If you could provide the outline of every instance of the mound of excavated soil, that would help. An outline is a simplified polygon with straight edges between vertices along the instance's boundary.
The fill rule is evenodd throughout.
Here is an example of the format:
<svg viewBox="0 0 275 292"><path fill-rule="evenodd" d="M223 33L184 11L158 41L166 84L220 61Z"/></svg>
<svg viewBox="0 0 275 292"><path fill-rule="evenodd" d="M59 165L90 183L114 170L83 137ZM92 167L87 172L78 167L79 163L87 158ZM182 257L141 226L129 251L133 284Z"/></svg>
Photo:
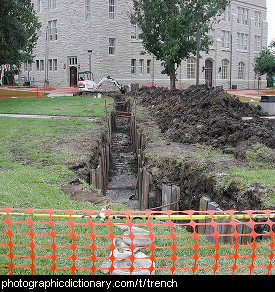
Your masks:
<svg viewBox="0 0 275 292"><path fill-rule="evenodd" d="M162 131L166 137L174 141L178 142L191 144L196 143L202 143L210 145L214 147L223 149L227 148L234 147L241 143L261 143L271 148L275 149L275 120L271 120L264 118L265 114L261 110L260 106L251 105L240 101L237 97L232 97L220 87L209 89L204 86L195 87L191 86L186 91L178 90L172 91L162 88L141 88L137 93L137 98L143 105L151 107L151 114L155 116ZM253 117L253 119L244 121L241 117Z"/></svg>

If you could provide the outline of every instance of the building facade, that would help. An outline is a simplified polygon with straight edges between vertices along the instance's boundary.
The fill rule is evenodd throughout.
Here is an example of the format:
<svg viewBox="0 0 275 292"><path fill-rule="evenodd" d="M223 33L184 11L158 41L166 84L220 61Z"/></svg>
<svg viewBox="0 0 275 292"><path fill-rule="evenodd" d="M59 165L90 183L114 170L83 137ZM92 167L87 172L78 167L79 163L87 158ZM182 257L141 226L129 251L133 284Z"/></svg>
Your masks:
<svg viewBox="0 0 275 292"><path fill-rule="evenodd" d="M96 82L106 76L111 76L123 84L156 85L169 86L169 80L168 76L161 74L162 69L161 64L154 56L144 50L138 27L130 23L130 14L132 10L132 0L33 0L34 7L42 25L39 34L37 45L33 53L35 57L32 64L23 64L19 78L22 81L30 80L34 85L42 85L46 81L50 84L58 86L73 86L77 84L77 73L83 71L91 71ZM201 52L200 67L200 83L208 83L213 86L222 86L226 88L233 86L238 88L258 88L258 78L255 74L253 68L254 58L267 44L266 0L232 0L231 3L209 32L213 42L208 52ZM182 62L177 71L177 88L185 88L195 83L196 75L196 56ZM262 77L261 88L266 87L266 81Z"/></svg>

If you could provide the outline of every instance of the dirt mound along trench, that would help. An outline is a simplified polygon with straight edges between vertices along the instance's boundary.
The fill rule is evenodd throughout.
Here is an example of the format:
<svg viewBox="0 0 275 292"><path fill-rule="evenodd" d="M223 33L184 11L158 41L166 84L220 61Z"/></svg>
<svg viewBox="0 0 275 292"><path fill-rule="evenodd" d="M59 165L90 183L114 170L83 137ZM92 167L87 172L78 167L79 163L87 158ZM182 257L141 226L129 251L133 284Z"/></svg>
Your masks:
<svg viewBox="0 0 275 292"><path fill-rule="evenodd" d="M241 142L245 141L249 143L261 143L271 148L275 148L275 120L263 119L262 117L267 116L261 110L260 106L256 106L241 102L237 97L232 97L221 88L215 88L209 89L204 86L197 87L193 86L184 91L179 90L171 91L161 88L142 88L136 95L140 103L151 108L151 113L157 120L161 130L167 138L177 142L192 144L199 143L210 145L216 148L224 149L237 146ZM253 120L243 121L241 117L253 117Z"/></svg>
<svg viewBox="0 0 275 292"><path fill-rule="evenodd" d="M266 209L268 204L272 209L274 204L270 200L270 196L275 193L275 187L268 187L256 180L245 185L240 185L238 175L228 174L229 170L233 168L240 169L256 170L267 166L274 171L275 151L259 143L253 144L253 134L249 143L240 139L236 147L231 144L220 143L218 147L213 147L211 132L208 138L208 143L183 143L162 129L167 127L165 120L173 128L174 113L178 118L187 119L189 118L172 111L180 107L174 100L182 100L186 95L190 102L191 89L186 93L179 91L172 92L161 89L152 89L146 88L140 90L137 94L140 103L138 112L139 128L142 133L145 144L145 165L150 174L149 208L161 206L161 191L162 183L180 186L181 190L181 210L192 209L198 209L200 197L207 196L217 202L222 209ZM224 103L225 98L229 108L224 108L224 112L229 112L229 116L233 116L236 123L243 125L241 116L254 116L262 121L261 126L266 125L260 117L265 116L258 107L243 104L236 99L229 96L220 88L209 90L202 87L199 91L208 93L205 99L215 94L219 95L217 99ZM261 160L263 164L254 166L247 162L248 153L252 156L257 156L257 165ZM182 101L182 106L186 112L191 111L193 106ZM187 127L194 128L196 124L185 122ZM210 112L203 114L211 116L215 114ZM270 133L270 141L274 139ZM199 93L193 88L193 93ZM258 141L259 136L254 140ZM265 133L265 129L260 130Z"/></svg>

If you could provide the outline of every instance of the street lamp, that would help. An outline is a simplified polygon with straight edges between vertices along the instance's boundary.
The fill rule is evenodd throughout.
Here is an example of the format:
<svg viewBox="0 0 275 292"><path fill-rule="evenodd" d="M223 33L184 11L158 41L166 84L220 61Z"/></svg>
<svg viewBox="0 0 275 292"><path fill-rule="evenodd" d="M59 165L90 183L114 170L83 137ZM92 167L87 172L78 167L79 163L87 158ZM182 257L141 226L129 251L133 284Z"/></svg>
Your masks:
<svg viewBox="0 0 275 292"><path fill-rule="evenodd" d="M94 50L89 49L91 50L88 50L89 58L89 68L90 74L89 72L90 76L90 80L92 80L91 77L92 79L91 72L91 65L92 67L91 62L91 55L93 51Z"/></svg>
<svg viewBox="0 0 275 292"><path fill-rule="evenodd" d="M196 61L196 86L199 86L199 60L200 42L200 21L203 17L203 13L201 12L196 12L192 15L197 19L197 28L196 45L197 43L196 56L197 60Z"/></svg>

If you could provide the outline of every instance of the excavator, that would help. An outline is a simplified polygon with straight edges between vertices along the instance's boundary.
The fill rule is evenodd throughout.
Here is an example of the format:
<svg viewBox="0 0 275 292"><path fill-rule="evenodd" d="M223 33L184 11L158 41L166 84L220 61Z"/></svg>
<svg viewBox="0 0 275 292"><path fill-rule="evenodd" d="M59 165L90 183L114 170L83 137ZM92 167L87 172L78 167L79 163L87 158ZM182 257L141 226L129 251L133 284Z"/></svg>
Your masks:
<svg viewBox="0 0 275 292"><path fill-rule="evenodd" d="M120 92L124 94L129 90L129 86L125 86L121 85L118 81L114 79L109 76L103 78L97 83L93 80L93 76L92 72L88 71L83 71L85 72L79 72L78 75L78 84L79 92L73 95L78 95L94 93L100 93L99 89L103 83L107 81L112 83L119 88Z"/></svg>

